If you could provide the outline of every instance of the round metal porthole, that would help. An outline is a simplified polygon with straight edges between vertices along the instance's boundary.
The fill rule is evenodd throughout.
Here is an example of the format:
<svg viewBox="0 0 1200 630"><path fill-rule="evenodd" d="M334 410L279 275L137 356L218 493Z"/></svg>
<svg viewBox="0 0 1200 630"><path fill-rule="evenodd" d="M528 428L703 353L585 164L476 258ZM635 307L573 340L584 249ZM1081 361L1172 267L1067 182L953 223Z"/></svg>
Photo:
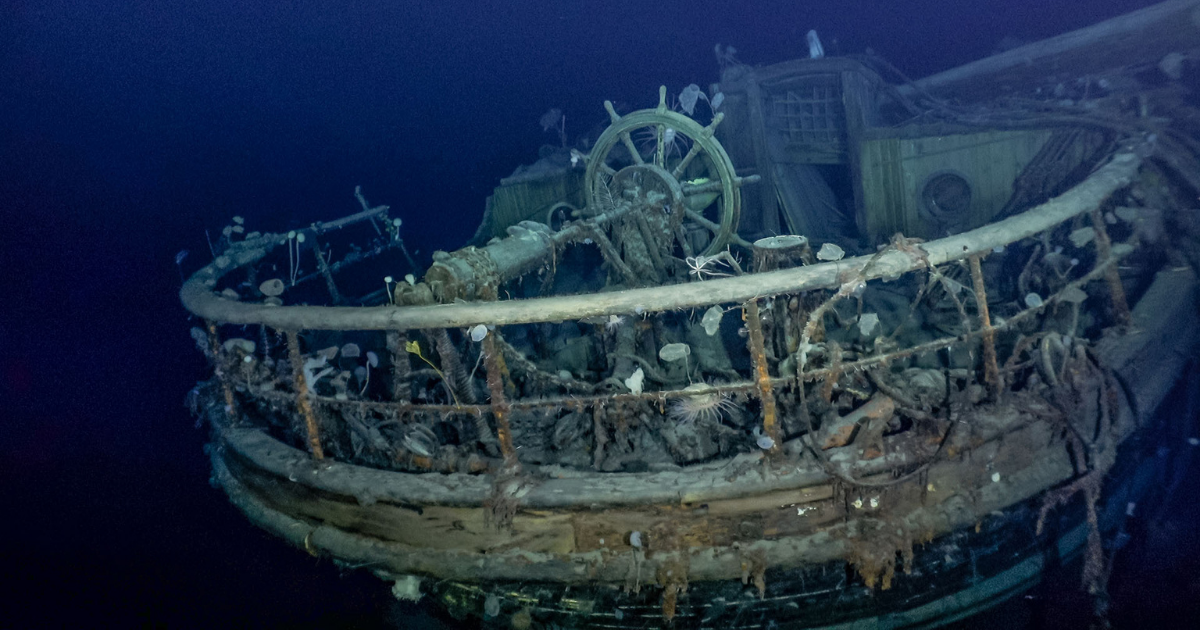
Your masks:
<svg viewBox="0 0 1200 630"><path fill-rule="evenodd" d="M970 183L964 175L951 171L940 171L928 177L920 190L921 209L926 217L944 228L952 229L969 223L973 189Z"/></svg>

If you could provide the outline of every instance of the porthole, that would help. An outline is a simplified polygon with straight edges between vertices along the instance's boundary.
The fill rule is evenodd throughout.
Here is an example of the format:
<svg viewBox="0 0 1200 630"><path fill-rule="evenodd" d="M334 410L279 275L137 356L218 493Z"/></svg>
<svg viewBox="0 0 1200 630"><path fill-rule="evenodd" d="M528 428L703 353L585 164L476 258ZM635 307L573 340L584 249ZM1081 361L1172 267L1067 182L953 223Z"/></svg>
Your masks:
<svg viewBox="0 0 1200 630"><path fill-rule="evenodd" d="M966 224L969 220L973 192L971 184L964 175L951 171L943 171L934 174L927 178L920 191L921 209L926 217L944 228L953 229Z"/></svg>

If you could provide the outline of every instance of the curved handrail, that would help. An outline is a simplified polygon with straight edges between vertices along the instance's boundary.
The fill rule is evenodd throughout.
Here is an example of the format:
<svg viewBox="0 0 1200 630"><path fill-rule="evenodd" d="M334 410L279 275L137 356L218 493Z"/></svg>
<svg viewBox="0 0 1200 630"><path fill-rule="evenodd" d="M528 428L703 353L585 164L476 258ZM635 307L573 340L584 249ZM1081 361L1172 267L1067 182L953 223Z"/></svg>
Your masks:
<svg viewBox="0 0 1200 630"><path fill-rule="evenodd" d="M588 295L422 306L335 307L323 306L271 306L231 301L211 291L219 279L230 271L262 259L279 244L281 235L271 234L237 244L225 255L231 258L223 269L214 262L196 272L183 286L179 295L186 309L198 317L221 324L260 324L280 330L392 330L464 327L476 324L509 325L706 306L716 303L741 302L758 297L838 287L847 277L861 277L867 280L895 276L930 265L937 265L977 255L1039 233L1097 207L1113 192L1130 183L1141 164L1145 146L1121 151L1079 184L1059 196L1018 215L970 231L922 244L927 260L898 251L740 277Z"/></svg>

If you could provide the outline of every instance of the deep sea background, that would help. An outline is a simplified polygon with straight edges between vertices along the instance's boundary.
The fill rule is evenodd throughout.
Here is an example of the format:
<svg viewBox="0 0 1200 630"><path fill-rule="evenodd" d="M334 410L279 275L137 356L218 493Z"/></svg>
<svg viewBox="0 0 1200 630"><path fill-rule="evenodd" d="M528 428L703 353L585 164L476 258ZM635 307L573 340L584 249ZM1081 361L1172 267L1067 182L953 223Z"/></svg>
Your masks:
<svg viewBox="0 0 1200 630"><path fill-rule="evenodd" d="M733 44L744 63L763 65L806 56L805 32L817 28L829 55L873 49L913 78L989 55L1004 36L1034 41L1151 4L1145 0L830 0L494 1L5 0L0 6L0 579L0 627L146 627L443 628L422 609L394 604L384 584L364 573L344 573L255 529L209 484L204 431L195 427L182 398L207 369L188 336L189 318L178 302L177 251L188 249L184 272L208 261L205 229L216 236L233 215L245 216L248 229L276 230L355 212L354 186L361 184L373 204L389 203L424 265L433 249L455 249L474 231L492 187L554 138L537 125L551 106L563 109L571 136L605 123L604 98L649 108L663 83L676 93L688 83L708 84L717 78L713 44ZM1195 482L1188 478L1179 493L1178 515L1139 535L1119 557L1113 583L1115 619L1126 627L1187 627L1200 599ZM963 627L1081 627L1090 607L1073 568L1038 590Z"/></svg>

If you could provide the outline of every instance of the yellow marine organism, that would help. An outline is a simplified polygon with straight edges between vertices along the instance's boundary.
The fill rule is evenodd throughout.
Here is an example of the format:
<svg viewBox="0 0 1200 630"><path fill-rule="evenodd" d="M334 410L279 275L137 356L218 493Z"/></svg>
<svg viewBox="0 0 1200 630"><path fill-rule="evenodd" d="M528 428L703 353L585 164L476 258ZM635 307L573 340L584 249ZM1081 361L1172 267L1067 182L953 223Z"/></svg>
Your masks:
<svg viewBox="0 0 1200 630"><path fill-rule="evenodd" d="M453 389L449 384L441 370L422 354L422 351L418 341L413 340L406 343L405 348L407 352L415 355L431 367L436 372L453 399L456 407L460 405L456 395Z"/></svg>

